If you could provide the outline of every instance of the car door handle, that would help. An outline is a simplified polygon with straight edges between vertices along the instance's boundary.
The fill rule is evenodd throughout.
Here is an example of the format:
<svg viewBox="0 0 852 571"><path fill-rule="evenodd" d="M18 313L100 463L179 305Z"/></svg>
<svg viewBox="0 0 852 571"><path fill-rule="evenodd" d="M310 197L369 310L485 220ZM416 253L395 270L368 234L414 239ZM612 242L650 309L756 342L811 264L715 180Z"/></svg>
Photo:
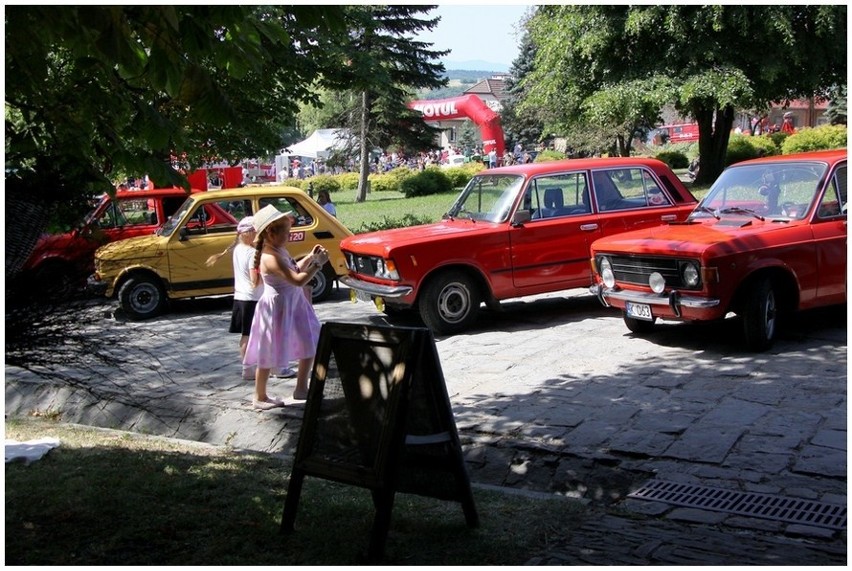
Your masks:
<svg viewBox="0 0 852 571"><path fill-rule="evenodd" d="M584 224L580 226L580 230L583 231L592 231L597 230L599 226L595 223L590 223L592 224Z"/></svg>
<svg viewBox="0 0 852 571"><path fill-rule="evenodd" d="M677 220L677 215L671 214L667 215L662 215L661 218L662 221L673 221Z"/></svg>

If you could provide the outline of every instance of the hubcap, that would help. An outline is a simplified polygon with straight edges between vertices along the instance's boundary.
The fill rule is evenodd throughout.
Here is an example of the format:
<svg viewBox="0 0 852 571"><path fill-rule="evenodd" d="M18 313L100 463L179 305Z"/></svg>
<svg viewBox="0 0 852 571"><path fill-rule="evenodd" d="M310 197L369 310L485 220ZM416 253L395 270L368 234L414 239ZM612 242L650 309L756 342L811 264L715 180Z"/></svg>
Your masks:
<svg viewBox="0 0 852 571"><path fill-rule="evenodd" d="M469 293L466 288L459 284L449 284L442 290L438 300L439 311L443 319L450 323L455 323L463 319L469 311L470 302L469 297Z"/></svg>

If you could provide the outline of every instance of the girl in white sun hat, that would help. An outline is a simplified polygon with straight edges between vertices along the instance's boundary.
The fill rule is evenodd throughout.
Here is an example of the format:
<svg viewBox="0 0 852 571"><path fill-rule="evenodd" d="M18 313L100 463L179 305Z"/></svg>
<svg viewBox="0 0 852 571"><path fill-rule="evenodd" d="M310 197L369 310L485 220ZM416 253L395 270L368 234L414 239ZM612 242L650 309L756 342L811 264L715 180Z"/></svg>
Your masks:
<svg viewBox="0 0 852 571"><path fill-rule="evenodd" d="M245 366L255 367L255 390L253 405L256 410L267 410L285 406L283 401L269 396L266 389L270 371L286 368L291 360L298 360L297 382L293 397L297 400L307 399L308 379L316 351L321 325L311 304L305 293L305 287L328 260L328 251L320 245L315 246L311 254L296 263L286 248L293 220L292 215L280 212L270 204L254 214L254 226L256 233L253 279L262 279L264 285L263 292L257 304L243 362Z"/></svg>

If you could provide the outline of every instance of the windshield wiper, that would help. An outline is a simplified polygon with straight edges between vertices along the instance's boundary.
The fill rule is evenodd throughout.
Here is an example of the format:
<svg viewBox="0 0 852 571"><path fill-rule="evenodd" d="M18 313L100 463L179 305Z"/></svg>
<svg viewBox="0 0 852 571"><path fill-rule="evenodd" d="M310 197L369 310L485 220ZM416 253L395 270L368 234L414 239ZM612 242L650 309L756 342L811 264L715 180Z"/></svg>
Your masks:
<svg viewBox="0 0 852 571"><path fill-rule="evenodd" d="M700 212L704 212L709 214L718 220L720 219L718 212L710 208L705 206L700 205L696 207L695 211Z"/></svg>
<svg viewBox="0 0 852 571"><path fill-rule="evenodd" d="M765 221L765 218L754 211L753 210L739 207L727 207L719 212L723 214L728 213L736 213L747 214L752 216L762 221Z"/></svg>

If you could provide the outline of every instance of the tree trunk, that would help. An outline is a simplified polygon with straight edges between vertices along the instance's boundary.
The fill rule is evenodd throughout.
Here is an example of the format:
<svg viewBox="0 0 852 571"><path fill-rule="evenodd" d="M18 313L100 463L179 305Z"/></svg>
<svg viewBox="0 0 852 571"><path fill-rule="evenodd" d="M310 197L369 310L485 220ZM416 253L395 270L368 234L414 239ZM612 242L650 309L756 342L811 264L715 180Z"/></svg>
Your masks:
<svg viewBox="0 0 852 571"><path fill-rule="evenodd" d="M370 170L369 166L370 152L368 141L369 109L369 95L365 90L362 94L361 119L360 128L360 174L356 198L356 202L362 202L366 201L367 193L369 186L369 181L368 179Z"/></svg>
<svg viewBox="0 0 852 571"><path fill-rule="evenodd" d="M694 183L700 185L708 185L715 181L724 169L727 149L735 114L733 107L727 106L721 109L715 108L697 107L692 110L699 127L699 172Z"/></svg>

